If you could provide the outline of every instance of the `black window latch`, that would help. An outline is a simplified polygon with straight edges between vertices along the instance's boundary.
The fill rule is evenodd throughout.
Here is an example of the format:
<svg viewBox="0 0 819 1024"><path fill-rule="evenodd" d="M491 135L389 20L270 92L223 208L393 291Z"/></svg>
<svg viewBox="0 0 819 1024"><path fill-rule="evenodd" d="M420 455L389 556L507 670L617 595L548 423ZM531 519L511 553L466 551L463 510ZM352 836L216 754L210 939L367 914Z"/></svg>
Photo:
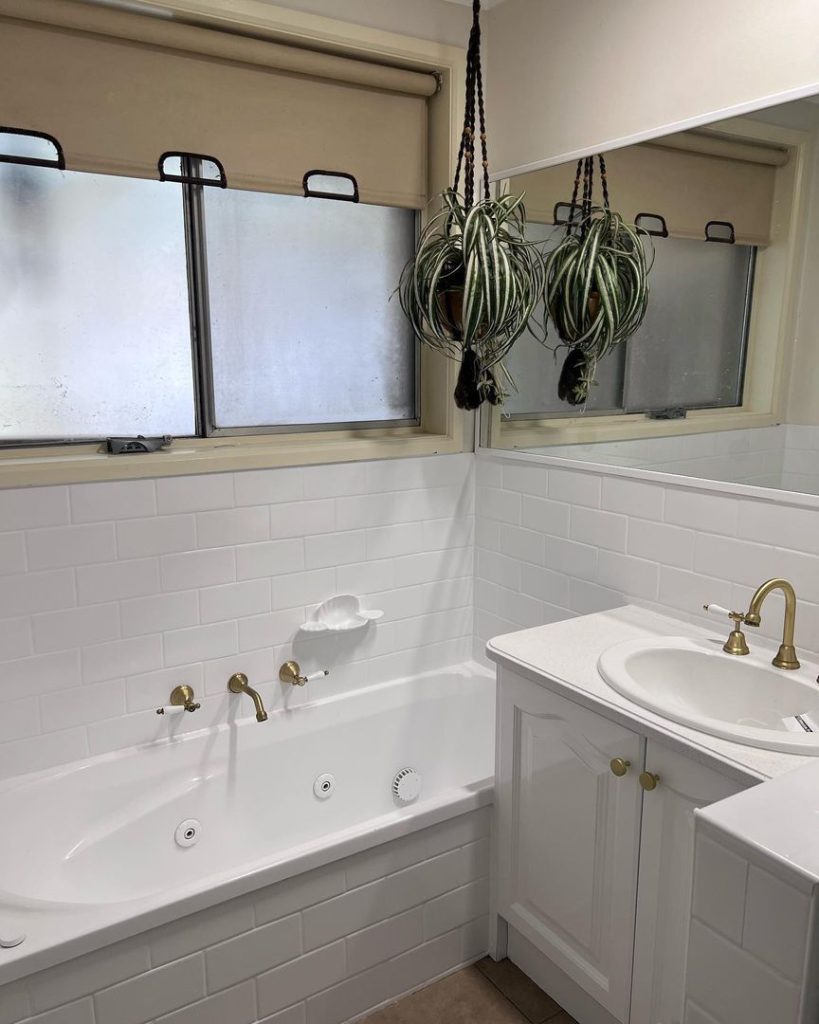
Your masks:
<svg viewBox="0 0 819 1024"><path fill-rule="evenodd" d="M109 437L106 441L106 449L107 453L119 455L126 454L143 454L166 449L172 445L174 439L169 435L153 437L146 437L139 435L135 437Z"/></svg>

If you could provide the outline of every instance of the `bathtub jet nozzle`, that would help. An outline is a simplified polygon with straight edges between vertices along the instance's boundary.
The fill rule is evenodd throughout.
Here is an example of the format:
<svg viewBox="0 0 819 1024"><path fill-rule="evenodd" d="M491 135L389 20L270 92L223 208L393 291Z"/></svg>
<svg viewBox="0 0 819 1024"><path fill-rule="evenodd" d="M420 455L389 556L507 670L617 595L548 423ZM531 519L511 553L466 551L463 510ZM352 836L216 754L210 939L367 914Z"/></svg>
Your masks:
<svg viewBox="0 0 819 1024"><path fill-rule="evenodd" d="M243 673L234 673L230 678L228 682L228 689L231 693L238 694L247 694L253 700L256 718L257 722L263 722L268 719L268 715L266 711L260 695L255 689L250 686L247 676Z"/></svg>

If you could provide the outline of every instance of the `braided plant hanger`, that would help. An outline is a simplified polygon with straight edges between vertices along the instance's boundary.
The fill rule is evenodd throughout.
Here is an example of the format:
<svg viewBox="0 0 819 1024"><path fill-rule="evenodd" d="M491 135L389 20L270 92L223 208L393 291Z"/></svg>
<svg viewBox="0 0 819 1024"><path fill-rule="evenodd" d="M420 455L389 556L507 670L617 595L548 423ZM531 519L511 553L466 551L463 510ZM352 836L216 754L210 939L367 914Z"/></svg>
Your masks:
<svg viewBox="0 0 819 1024"><path fill-rule="evenodd" d="M648 298L648 275L654 258L647 259L638 228L627 224L619 214L611 210L605 159L601 153L597 158L604 205L596 206L593 201L595 156L578 159L567 227L563 238L546 259L546 281L545 292L547 315L556 329L562 345L568 349L558 384L558 396L572 405L584 404L596 379L597 365L614 347L625 342L637 331L645 316ZM577 203L582 178L582 199Z"/></svg>
<svg viewBox="0 0 819 1024"><path fill-rule="evenodd" d="M521 196L491 199L481 53L480 0L473 0L473 20L467 52L464 119L453 186L441 194L441 210L432 216L420 237L417 250L402 272L398 290L402 307L419 341L461 363L454 399L459 407L474 410L487 400L496 405L503 399L503 389L498 383L499 372L507 384L511 382L501 362L524 331L542 293L545 279L544 261L538 249L525 239L525 214ZM480 198L476 198L475 150L477 137L480 147Z"/></svg>

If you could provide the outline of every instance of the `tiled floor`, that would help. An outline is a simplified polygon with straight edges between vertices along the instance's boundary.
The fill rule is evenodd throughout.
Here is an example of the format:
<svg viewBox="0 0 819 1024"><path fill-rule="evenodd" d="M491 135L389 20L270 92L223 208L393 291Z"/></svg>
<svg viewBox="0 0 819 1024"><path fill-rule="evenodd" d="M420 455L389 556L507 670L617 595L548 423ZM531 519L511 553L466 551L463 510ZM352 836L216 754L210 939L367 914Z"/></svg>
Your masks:
<svg viewBox="0 0 819 1024"><path fill-rule="evenodd" d="M366 1024L548 1024L578 1024L509 960L495 962L487 957L477 964L449 976L377 1012L366 1019Z"/></svg>

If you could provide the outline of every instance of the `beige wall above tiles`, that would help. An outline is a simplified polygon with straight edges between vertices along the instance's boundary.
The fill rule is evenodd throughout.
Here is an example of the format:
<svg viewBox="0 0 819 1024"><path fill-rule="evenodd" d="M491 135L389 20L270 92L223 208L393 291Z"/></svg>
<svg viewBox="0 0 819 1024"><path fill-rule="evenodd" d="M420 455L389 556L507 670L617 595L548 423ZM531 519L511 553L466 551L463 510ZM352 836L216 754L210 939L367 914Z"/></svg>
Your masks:
<svg viewBox="0 0 819 1024"><path fill-rule="evenodd" d="M498 177L552 163L559 163L594 150L607 149L819 92L819 74L815 42L819 29L819 8L813 0L793 0L776 6L765 0L665 0L661 5L647 0L586 0L582 5L569 0L509 0L487 14L490 152L493 170Z"/></svg>

